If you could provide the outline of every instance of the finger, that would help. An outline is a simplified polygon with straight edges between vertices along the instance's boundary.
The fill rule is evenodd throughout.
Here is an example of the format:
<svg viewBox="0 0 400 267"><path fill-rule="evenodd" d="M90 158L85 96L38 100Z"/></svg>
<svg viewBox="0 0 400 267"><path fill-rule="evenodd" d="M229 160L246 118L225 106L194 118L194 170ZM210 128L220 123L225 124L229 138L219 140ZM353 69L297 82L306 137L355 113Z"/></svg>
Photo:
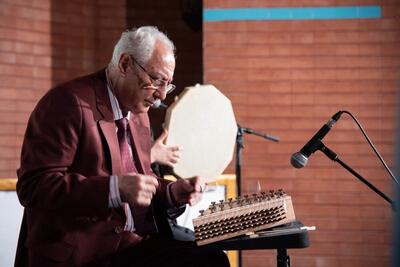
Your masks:
<svg viewBox="0 0 400 267"><path fill-rule="evenodd" d="M156 190L157 188L153 185L147 184L143 191L146 193L153 195L156 194Z"/></svg>
<svg viewBox="0 0 400 267"><path fill-rule="evenodd" d="M142 191L150 193L153 195L155 194L158 187L158 183L157 179L151 176L142 176L142 181L141 179L137 186L137 187L139 191Z"/></svg>
<svg viewBox="0 0 400 267"><path fill-rule="evenodd" d="M155 180L155 183L153 183L154 181L150 182L151 183L146 183L146 191L152 194L155 194L158 187L158 182L156 178Z"/></svg>
<svg viewBox="0 0 400 267"><path fill-rule="evenodd" d="M196 192L201 192L205 191L206 187L206 184L201 177L197 176L194 177L190 179L190 180Z"/></svg>
<svg viewBox="0 0 400 267"><path fill-rule="evenodd" d="M146 190L142 191L141 191L139 195L140 195L140 197L149 199L151 200L153 198L154 194L150 191L144 191Z"/></svg>
<svg viewBox="0 0 400 267"><path fill-rule="evenodd" d="M172 157L176 159L180 159L180 154L176 152L174 152L173 154L172 152Z"/></svg>
<svg viewBox="0 0 400 267"><path fill-rule="evenodd" d="M144 179L144 181L146 184L150 184L156 186L154 187L158 187L158 181L155 177L147 175L143 175Z"/></svg>
<svg viewBox="0 0 400 267"><path fill-rule="evenodd" d="M151 203L151 198L149 198L146 196L140 196L138 199L137 203L138 205L146 207L150 205Z"/></svg>
<svg viewBox="0 0 400 267"><path fill-rule="evenodd" d="M175 147L170 147L170 150L174 152L178 152L184 150L182 149L178 146L173 146Z"/></svg>
<svg viewBox="0 0 400 267"><path fill-rule="evenodd" d="M188 201L189 205L193 206L194 205L198 203L199 203L202 198L202 194L200 193L194 193L192 194L191 194Z"/></svg>
<svg viewBox="0 0 400 267"><path fill-rule="evenodd" d="M205 187L203 183L201 183L198 179L194 179L192 182L192 183L194 190L194 191L199 192L203 192L203 188Z"/></svg>
<svg viewBox="0 0 400 267"><path fill-rule="evenodd" d="M153 195L152 193L147 191L143 191L141 194L142 198L145 199L149 200L151 203L152 197L153 199Z"/></svg>
<svg viewBox="0 0 400 267"><path fill-rule="evenodd" d="M205 183L201 186L201 191L199 192L205 192L207 189L208 185L209 184Z"/></svg>

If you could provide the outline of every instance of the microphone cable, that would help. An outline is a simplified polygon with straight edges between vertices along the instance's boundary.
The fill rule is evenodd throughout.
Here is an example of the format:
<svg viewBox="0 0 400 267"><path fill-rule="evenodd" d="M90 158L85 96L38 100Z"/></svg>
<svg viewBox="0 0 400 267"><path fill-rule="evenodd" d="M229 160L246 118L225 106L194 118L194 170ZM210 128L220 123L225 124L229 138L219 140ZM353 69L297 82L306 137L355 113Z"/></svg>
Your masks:
<svg viewBox="0 0 400 267"><path fill-rule="evenodd" d="M376 154L386 170L390 175L394 182L399 186L399 183L388 166L370 139L360 123L359 122L349 111L344 110L341 112L348 114L355 122L358 126L364 136L369 144L372 148L375 153Z"/></svg>

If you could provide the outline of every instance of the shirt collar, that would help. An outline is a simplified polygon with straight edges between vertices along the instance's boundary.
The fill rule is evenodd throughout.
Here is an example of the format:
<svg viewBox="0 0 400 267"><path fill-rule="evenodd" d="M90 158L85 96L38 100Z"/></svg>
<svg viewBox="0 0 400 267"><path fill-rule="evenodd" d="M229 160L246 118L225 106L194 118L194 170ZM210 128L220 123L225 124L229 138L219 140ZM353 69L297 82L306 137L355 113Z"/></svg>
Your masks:
<svg viewBox="0 0 400 267"><path fill-rule="evenodd" d="M107 88L108 94L110 101L113 113L114 120L118 120L123 118L127 118L129 121L131 114L131 113L129 110L125 117L120 107L118 100L111 89L109 85L107 83Z"/></svg>

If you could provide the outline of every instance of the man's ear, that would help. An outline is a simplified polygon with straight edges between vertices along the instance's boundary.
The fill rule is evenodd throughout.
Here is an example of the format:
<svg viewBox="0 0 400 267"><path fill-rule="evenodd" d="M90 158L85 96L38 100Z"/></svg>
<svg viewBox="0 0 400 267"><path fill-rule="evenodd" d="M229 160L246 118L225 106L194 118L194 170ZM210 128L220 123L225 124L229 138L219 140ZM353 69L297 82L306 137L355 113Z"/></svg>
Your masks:
<svg viewBox="0 0 400 267"><path fill-rule="evenodd" d="M130 60L131 60L129 55L125 53L121 55L118 65L118 67L120 71L121 75L125 75L129 66L129 64Z"/></svg>

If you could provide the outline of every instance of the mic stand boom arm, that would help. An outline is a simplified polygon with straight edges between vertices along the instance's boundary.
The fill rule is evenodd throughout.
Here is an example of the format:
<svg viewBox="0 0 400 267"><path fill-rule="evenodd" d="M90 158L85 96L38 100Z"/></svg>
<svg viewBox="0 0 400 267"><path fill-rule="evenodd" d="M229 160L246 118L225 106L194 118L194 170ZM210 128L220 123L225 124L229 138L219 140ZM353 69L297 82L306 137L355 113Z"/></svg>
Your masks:
<svg viewBox="0 0 400 267"><path fill-rule="evenodd" d="M279 142L279 137L274 136L264 133L254 130L250 128L247 128L241 127L238 125L239 130L241 128L243 132L243 133L252 134L263 138L274 142Z"/></svg>
<svg viewBox="0 0 400 267"><path fill-rule="evenodd" d="M327 157L336 162L337 162L343 167L371 189L389 203L391 204L393 210L395 210L395 205L393 201L387 196L373 185L364 178L358 173L339 158L337 154L327 147L320 141L319 140L320 146L319 144L318 149L324 153Z"/></svg>

